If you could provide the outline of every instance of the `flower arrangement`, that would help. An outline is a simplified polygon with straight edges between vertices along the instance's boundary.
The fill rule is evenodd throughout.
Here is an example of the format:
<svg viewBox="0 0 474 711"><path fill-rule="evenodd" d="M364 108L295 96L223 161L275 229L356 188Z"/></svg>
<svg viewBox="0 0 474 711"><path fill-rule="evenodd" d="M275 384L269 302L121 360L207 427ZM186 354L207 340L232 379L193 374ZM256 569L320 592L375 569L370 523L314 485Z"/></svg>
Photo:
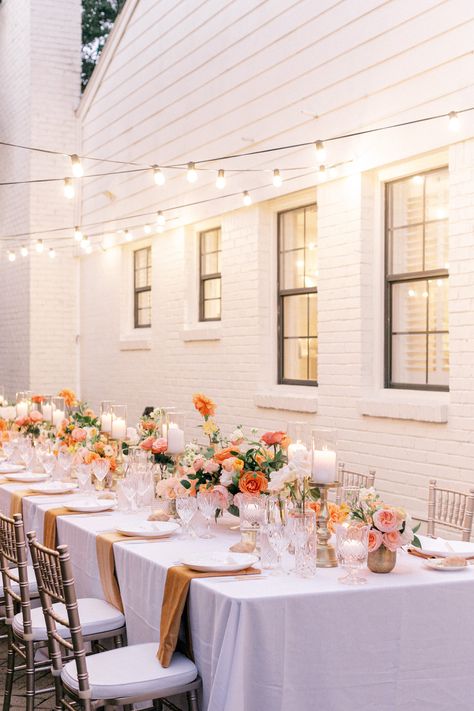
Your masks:
<svg viewBox="0 0 474 711"><path fill-rule="evenodd" d="M154 463L160 466L162 474L171 473L174 465L174 461L172 457L166 454L167 446L167 439L162 437L161 424L164 413L162 408L156 408L150 413L141 417L137 427L139 441L138 442L139 447L152 455Z"/></svg>
<svg viewBox="0 0 474 711"><path fill-rule="evenodd" d="M81 448L90 447L100 439L100 423L94 412L84 404L80 404L77 411L74 412L60 424L59 429L55 435L61 446L66 447L71 451L76 451Z"/></svg>
<svg viewBox="0 0 474 711"><path fill-rule="evenodd" d="M58 397L62 397L64 399L66 407L70 409L79 406L80 404L74 391L68 388L64 388L58 393Z"/></svg>
<svg viewBox="0 0 474 711"><path fill-rule="evenodd" d="M399 548L410 543L421 548L420 542L416 534L420 524L413 528L410 517L404 509L391 507L385 504L372 487L371 489L361 489L358 505L352 508L351 515L352 519L370 526L368 547L369 553L375 552L382 546L394 552Z"/></svg>
<svg viewBox="0 0 474 711"><path fill-rule="evenodd" d="M19 417L14 420L12 429L23 435L32 437L36 439L45 434L47 434L51 427L50 423L44 421L42 414L39 411L33 410L28 415Z"/></svg>

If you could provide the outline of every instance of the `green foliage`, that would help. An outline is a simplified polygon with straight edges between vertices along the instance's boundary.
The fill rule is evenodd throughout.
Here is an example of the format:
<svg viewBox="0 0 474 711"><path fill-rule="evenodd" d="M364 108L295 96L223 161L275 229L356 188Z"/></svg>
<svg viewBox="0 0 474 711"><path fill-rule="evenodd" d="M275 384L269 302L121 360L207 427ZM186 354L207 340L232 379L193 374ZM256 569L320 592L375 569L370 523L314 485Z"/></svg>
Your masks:
<svg viewBox="0 0 474 711"><path fill-rule="evenodd" d="M99 57L106 40L113 26L115 20L126 0L82 0L82 67L81 82L83 90L88 82Z"/></svg>

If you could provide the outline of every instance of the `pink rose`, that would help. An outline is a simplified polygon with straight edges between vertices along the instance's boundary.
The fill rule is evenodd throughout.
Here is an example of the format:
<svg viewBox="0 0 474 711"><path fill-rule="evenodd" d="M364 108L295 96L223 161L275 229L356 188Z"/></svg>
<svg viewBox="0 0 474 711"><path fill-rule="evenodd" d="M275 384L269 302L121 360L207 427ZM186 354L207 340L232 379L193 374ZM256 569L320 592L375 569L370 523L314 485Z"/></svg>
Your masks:
<svg viewBox="0 0 474 711"><path fill-rule="evenodd" d="M236 460L236 458L234 457L230 457L222 462L222 468L226 471L231 473L234 469L234 464Z"/></svg>
<svg viewBox="0 0 474 711"><path fill-rule="evenodd" d="M151 446L152 452L155 454L165 453L168 447L167 440L164 438L156 438L152 443L152 448Z"/></svg>
<svg viewBox="0 0 474 711"><path fill-rule="evenodd" d="M223 486L219 484L214 487L212 491L218 495L219 499L219 503L218 508L223 509L221 510L226 510L228 505L229 499L229 493L227 489Z"/></svg>
<svg viewBox="0 0 474 711"><path fill-rule="evenodd" d="M28 421L28 417L18 417L17 419L16 417L15 424L19 427L23 427Z"/></svg>
<svg viewBox="0 0 474 711"><path fill-rule="evenodd" d="M368 536L368 553L378 550L383 541L382 533L375 529L370 529Z"/></svg>
<svg viewBox="0 0 474 711"><path fill-rule="evenodd" d="M395 551L403 545L402 539L399 531L391 531L383 534L383 542L386 548L391 551Z"/></svg>
<svg viewBox="0 0 474 711"><path fill-rule="evenodd" d="M39 411L35 410L32 410L29 415L31 422L35 423L39 422L43 420L43 416L42 415Z"/></svg>
<svg viewBox="0 0 474 711"><path fill-rule="evenodd" d="M73 440L77 442L83 442L86 438L87 434L85 430L81 428L74 428L71 434Z"/></svg>
<svg viewBox="0 0 474 711"><path fill-rule="evenodd" d="M153 443L156 439L152 436L150 436L141 442L140 447L145 450L147 451L151 451L152 449Z"/></svg>
<svg viewBox="0 0 474 711"><path fill-rule="evenodd" d="M219 469L220 465L212 459L209 460L205 462L203 469L205 473L211 474L217 472Z"/></svg>
<svg viewBox="0 0 474 711"><path fill-rule="evenodd" d="M395 510L391 509L378 509L373 515L373 522L376 527L381 531L385 533L396 531L400 526L399 516Z"/></svg>
<svg viewBox="0 0 474 711"><path fill-rule="evenodd" d="M203 468L204 463L204 459L201 457L197 457L194 461L192 466L195 473L196 472Z"/></svg>

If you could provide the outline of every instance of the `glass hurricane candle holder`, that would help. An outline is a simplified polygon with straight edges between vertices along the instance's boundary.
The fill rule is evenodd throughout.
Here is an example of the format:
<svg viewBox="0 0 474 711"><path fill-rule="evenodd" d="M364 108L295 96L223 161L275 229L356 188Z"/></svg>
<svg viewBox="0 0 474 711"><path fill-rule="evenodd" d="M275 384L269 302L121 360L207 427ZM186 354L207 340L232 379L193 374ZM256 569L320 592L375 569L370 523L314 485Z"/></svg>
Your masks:
<svg viewBox="0 0 474 711"><path fill-rule="evenodd" d="M113 402L109 400L105 400L100 402L99 411L100 423L101 427L101 431L106 434L111 434L112 424L112 414Z"/></svg>
<svg viewBox="0 0 474 711"><path fill-rule="evenodd" d="M21 391L16 393L16 417L25 417L28 415L30 407L30 399L31 393L28 391Z"/></svg>
<svg viewBox="0 0 474 711"><path fill-rule="evenodd" d="M287 426L287 434L290 440L287 452L288 460L290 462L296 462L307 459L308 455L310 440L308 426L305 422L298 422L289 422Z"/></svg>
<svg viewBox="0 0 474 711"><path fill-rule="evenodd" d="M359 571L367 565L368 549L368 540L369 526L361 525L345 525L341 524L336 526L336 550L339 564L347 570L347 575L338 580L345 584L356 585L365 584L368 580L360 575Z"/></svg>
<svg viewBox="0 0 474 711"><path fill-rule="evenodd" d="M112 416L111 423L111 438L117 440L126 440L127 424L127 405L113 405L111 415Z"/></svg>
<svg viewBox="0 0 474 711"><path fill-rule="evenodd" d="M52 400L52 396L48 395L45 395L40 406L42 415L45 422L52 422L53 411Z"/></svg>
<svg viewBox="0 0 474 711"><path fill-rule="evenodd" d="M52 412L52 422L58 431L62 423L66 417L66 412L65 401L63 397L57 397L51 398Z"/></svg>
<svg viewBox="0 0 474 711"><path fill-rule="evenodd" d="M315 483L328 484L336 481L337 477L336 435L336 431L331 429L314 429L312 432L312 459L311 463L312 481Z"/></svg>
<svg viewBox="0 0 474 711"><path fill-rule="evenodd" d="M167 413L168 421L166 436L168 445L167 448L167 454L175 456L184 452L185 446L185 413L173 411Z"/></svg>

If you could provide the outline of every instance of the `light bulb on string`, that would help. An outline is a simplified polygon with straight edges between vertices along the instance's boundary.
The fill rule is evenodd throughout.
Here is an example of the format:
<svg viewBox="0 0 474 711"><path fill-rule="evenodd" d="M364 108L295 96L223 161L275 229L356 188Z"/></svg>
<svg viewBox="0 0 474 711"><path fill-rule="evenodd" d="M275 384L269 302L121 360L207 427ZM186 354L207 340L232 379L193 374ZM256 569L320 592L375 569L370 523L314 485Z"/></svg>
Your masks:
<svg viewBox="0 0 474 711"><path fill-rule="evenodd" d="M155 165L154 167L153 165L153 174L155 183L160 186L164 185L166 179L164 174L162 170L161 170L159 166Z"/></svg>
<svg viewBox="0 0 474 711"><path fill-rule="evenodd" d="M151 233L152 229L150 225L149 224L145 224L143 230L144 228L144 233L148 235L149 234Z"/></svg>
<svg viewBox="0 0 474 711"><path fill-rule="evenodd" d="M14 251L8 251L7 256L8 254L8 259L10 262L14 262L16 259L16 255Z"/></svg>
<svg viewBox="0 0 474 711"><path fill-rule="evenodd" d="M56 253L54 249L55 248L49 248L48 253L48 255L50 259L54 259L56 257Z"/></svg>
<svg viewBox="0 0 474 711"><path fill-rule="evenodd" d="M27 257L28 255L28 248L24 245L22 245L20 251L21 256L23 257Z"/></svg>
<svg viewBox="0 0 474 711"><path fill-rule="evenodd" d="M188 182L193 183L197 181L197 172L195 168L195 163L193 162L189 162L187 166L187 178Z"/></svg>
<svg viewBox="0 0 474 711"><path fill-rule="evenodd" d="M77 242L81 242L83 238L83 234L79 226L76 226L74 229L74 238Z"/></svg>
<svg viewBox="0 0 474 711"><path fill-rule="evenodd" d="M327 180L327 171L325 165L320 165L319 167L318 174L318 178L320 182L323 182Z"/></svg>
<svg viewBox="0 0 474 711"><path fill-rule="evenodd" d="M216 181L216 188L221 189L225 188L226 181L225 177L225 173L223 169L219 169Z"/></svg>
<svg viewBox="0 0 474 711"><path fill-rule="evenodd" d="M133 237L133 233L131 232L127 229L125 229L124 232L124 237L127 242L128 242L132 241Z"/></svg>
<svg viewBox="0 0 474 711"><path fill-rule="evenodd" d="M72 154L70 157L72 169L72 172L74 176L79 178L83 176L84 173L80 157L76 154Z"/></svg>
<svg viewBox="0 0 474 711"><path fill-rule="evenodd" d="M73 182L71 178L65 178L64 181L64 196L68 199L70 199L74 198L75 192L74 186Z"/></svg>
<svg viewBox="0 0 474 711"><path fill-rule="evenodd" d="M86 246L85 251L86 254L91 254L92 252L92 245L90 243Z"/></svg>
<svg viewBox="0 0 474 711"><path fill-rule="evenodd" d="M272 181L274 186L277 187L281 187L283 180L279 170L275 169L273 172L273 177Z"/></svg>
<svg viewBox="0 0 474 711"><path fill-rule="evenodd" d="M457 113L458 112L452 111L448 114L448 124L449 130L453 132L457 132L459 130L460 126L460 121Z"/></svg>
<svg viewBox="0 0 474 711"><path fill-rule="evenodd" d="M319 164L323 164L326 158L326 151L324 145L324 144L321 140L317 140L315 143L316 157Z"/></svg>
<svg viewBox="0 0 474 711"><path fill-rule="evenodd" d="M163 211L158 211L157 216L157 225L160 226L164 226L165 224L165 217L162 212Z"/></svg>
<svg viewBox="0 0 474 711"><path fill-rule="evenodd" d="M88 236L84 236L80 244L80 246L83 250L87 250L88 246L90 245L90 241Z"/></svg>
<svg viewBox="0 0 474 711"><path fill-rule="evenodd" d="M252 204L252 199L248 191L244 191L243 194L243 204L246 206L248 206Z"/></svg>
<svg viewBox="0 0 474 711"><path fill-rule="evenodd" d="M44 250L44 243L42 239L37 239L35 245L35 249L37 253L41 254Z"/></svg>

